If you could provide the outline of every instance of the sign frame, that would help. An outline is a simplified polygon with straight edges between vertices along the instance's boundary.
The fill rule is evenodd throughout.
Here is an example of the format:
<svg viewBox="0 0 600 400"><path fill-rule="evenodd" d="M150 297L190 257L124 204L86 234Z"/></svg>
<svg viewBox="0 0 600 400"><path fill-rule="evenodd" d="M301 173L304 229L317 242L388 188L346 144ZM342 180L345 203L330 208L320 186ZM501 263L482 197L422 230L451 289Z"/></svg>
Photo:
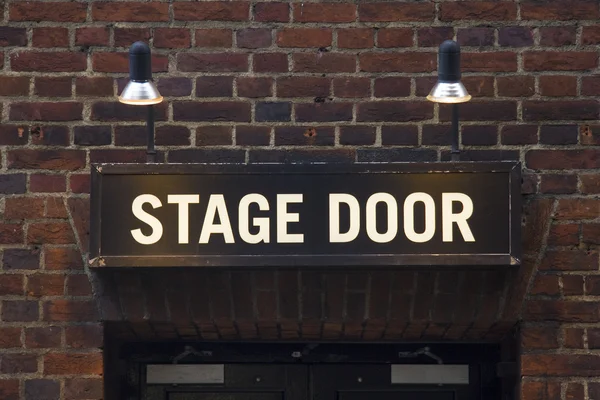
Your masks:
<svg viewBox="0 0 600 400"><path fill-rule="evenodd" d="M521 264L521 163L516 161L500 161L496 162L409 162L334 164L322 163L284 164L234 164L216 163L194 164L126 164L108 163L92 165L91 184L89 267L94 268L119 267L126 268L163 267L274 268L325 268L334 267L359 268L422 267L429 266L468 267L516 266ZM208 174L263 174L366 174L389 173L407 174L424 173L502 173L508 175L509 213L509 249L508 253L488 254L382 254L282 255L181 255L125 256L103 255L101 240L101 197L103 176L107 175Z"/></svg>

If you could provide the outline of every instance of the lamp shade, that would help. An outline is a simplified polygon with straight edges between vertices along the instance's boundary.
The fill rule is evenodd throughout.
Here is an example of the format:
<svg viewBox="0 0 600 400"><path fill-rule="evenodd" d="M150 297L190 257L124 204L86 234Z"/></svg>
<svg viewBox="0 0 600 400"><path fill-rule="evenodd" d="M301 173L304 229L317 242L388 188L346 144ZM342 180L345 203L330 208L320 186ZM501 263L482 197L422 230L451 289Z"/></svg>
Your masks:
<svg viewBox="0 0 600 400"><path fill-rule="evenodd" d="M129 53L129 70L130 80L119 97L119 101L126 104L137 105L149 105L161 103L163 98L160 94L157 87L152 80L151 63L151 54L150 49L146 43L138 41L131 46Z"/></svg>
<svg viewBox="0 0 600 400"><path fill-rule="evenodd" d="M460 103L469 101L472 97L461 82L460 61L460 46L455 42L451 40L446 40L440 46L438 56L438 81L426 98L432 102L445 103Z"/></svg>

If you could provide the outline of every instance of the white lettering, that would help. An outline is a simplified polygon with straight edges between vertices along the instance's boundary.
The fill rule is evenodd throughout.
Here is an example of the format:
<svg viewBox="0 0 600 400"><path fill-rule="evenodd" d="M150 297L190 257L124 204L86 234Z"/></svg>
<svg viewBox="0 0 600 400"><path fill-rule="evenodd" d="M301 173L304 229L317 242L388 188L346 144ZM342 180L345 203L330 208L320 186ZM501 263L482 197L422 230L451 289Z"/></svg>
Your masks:
<svg viewBox="0 0 600 400"><path fill-rule="evenodd" d="M398 227L398 214L397 203L395 199L390 193L376 193L369 197L366 206L366 228L369 238L375 242L380 243L387 243L394 239L397 233ZM376 225L376 207L378 202L384 202L387 207L387 231L383 233L378 233Z"/></svg>
<svg viewBox="0 0 600 400"><path fill-rule="evenodd" d="M429 194L421 192L415 192L406 197L404 204L404 231L407 238L413 242L420 243L429 241L435 235L435 204L433 199ZM415 232L414 225L414 206L416 202L422 202L425 207L425 230L421 233Z"/></svg>
<svg viewBox="0 0 600 400"><path fill-rule="evenodd" d="M212 194L209 199L205 216L199 241L199 243L204 244L208 243L211 234L223 234L225 243L234 243L234 238L223 194ZM214 223L216 215L219 219L219 223Z"/></svg>
<svg viewBox="0 0 600 400"><path fill-rule="evenodd" d="M144 194L136 197L132 203L132 211L135 217L147 224L152 228L152 232L149 236L144 235L140 229L131 230L131 233L136 242L145 245L153 244L157 242L161 239L163 232L163 227L159 220L155 217L144 211L142 207L145 203L149 203L154 208L158 208L162 206L161 202L156 196L149 194Z"/></svg>
<svg viewBox="0 0 600 400"><path fill-rule="evenodd" d="M178 204L178 244L189 244L189 204L194 204L199 203L199 195L183 194L177 195L168 195L167 200L169 204Z"/></svg>
<svg viewBox="0 0 600 400"><path fill-rule="evenodd" d="M288 223L293 222L299 222L299 213L287 213L287 203L302 203L303 199L303 194L277 194L277 243L304 243L304 234L289 234L287 231Z"/></svg>
<svg viewBox="0 0 600 400"><path fill-rule="evenodd" d="M442 234L444 242L453 242L453 223L456 223L463 238L467 242L475 242L475 239L471 231L467 221L471 216L473 212L473 204L472 200L468 195L461 193L442 193ZM452 212L453 201L461 202L463 208L461 212L456 214Z"/></svg>
<svg viewBox="0 0 600 400"><path fill-rule="evenodd" d="M345 243L350 242L356 239L359 233L360 227L360 207L357 199L353 196L349 194L339 193L329 194L329 219L330 227L329 231L330 235L330 243ZM341 202L347 204L350 210L349 217L350 222L348 231L344 233L340 233L340 206Z"/></svg>
<svg viewBox="0 0 600 400"><path fill-rule="evenodd" d="M255 244L262 242L269 243L270 239L269 226L269 217L256 217L252 219L253 226L260 228L257 234L251 234L249 230L249 206L252 202L258 204L260 211L269 211L269 203L265 196L254 193L245 195L240 201L238 217L239 219L239 232L240 236L246 243Z"/></svg>

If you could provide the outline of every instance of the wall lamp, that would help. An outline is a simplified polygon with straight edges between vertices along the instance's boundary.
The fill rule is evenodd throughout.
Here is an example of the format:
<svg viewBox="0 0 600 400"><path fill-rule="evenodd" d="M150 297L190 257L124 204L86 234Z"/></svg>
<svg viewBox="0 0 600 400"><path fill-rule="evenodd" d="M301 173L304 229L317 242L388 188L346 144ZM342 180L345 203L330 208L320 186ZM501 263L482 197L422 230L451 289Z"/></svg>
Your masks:
<svg viewBox="0 0 600 400"><path fill-rule="evenodd" d="M459 134L458 125L459 121L458 104L468 102L472 97L461 82L460 61L460 47L454 40L446 40L439 46L438 61L438 81L426 98L430 101L438 103L446 103L452 105L452 133L451 161L458 161L460 152L459 147Z"/></svg>
<svg viewBox="0 0 600 400"><path fill-rule="evenodd" d="M156 157L154 131L154 104L162 103L163 99L152 79L151 54L149 46L143 42L139 41L134 43L130 48L129 55L129 81L118 98L119 102L130 105L147 107L147 140L146 163L156 163Z"/></svg>

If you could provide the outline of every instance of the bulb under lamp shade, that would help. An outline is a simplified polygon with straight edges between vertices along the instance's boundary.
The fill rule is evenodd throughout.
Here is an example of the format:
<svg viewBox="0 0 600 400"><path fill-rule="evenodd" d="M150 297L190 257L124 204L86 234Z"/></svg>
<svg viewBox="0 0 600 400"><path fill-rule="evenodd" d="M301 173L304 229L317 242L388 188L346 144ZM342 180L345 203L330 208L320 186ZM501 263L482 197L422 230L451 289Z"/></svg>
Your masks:
<svg viewBox="0 0 600 400"><path fill-rule="evenodd" d="M460 48L458 44L451 40L446 40L440 45L438 57L438 81L433 88L427 98L430 101L440 103L459 103L468 102L472 97L461 82L460 61Z"/></svg>
<svg viewBox="0 0 600 400"><path fill-rule="evenodd" d="M161 103L163 99L152 79L151 66L151 56L150 49L146 43L138 41L131 46L129 53L129 70L130 80L127 84L118 98L121 103L133 105L151 105Z"/></svg>

